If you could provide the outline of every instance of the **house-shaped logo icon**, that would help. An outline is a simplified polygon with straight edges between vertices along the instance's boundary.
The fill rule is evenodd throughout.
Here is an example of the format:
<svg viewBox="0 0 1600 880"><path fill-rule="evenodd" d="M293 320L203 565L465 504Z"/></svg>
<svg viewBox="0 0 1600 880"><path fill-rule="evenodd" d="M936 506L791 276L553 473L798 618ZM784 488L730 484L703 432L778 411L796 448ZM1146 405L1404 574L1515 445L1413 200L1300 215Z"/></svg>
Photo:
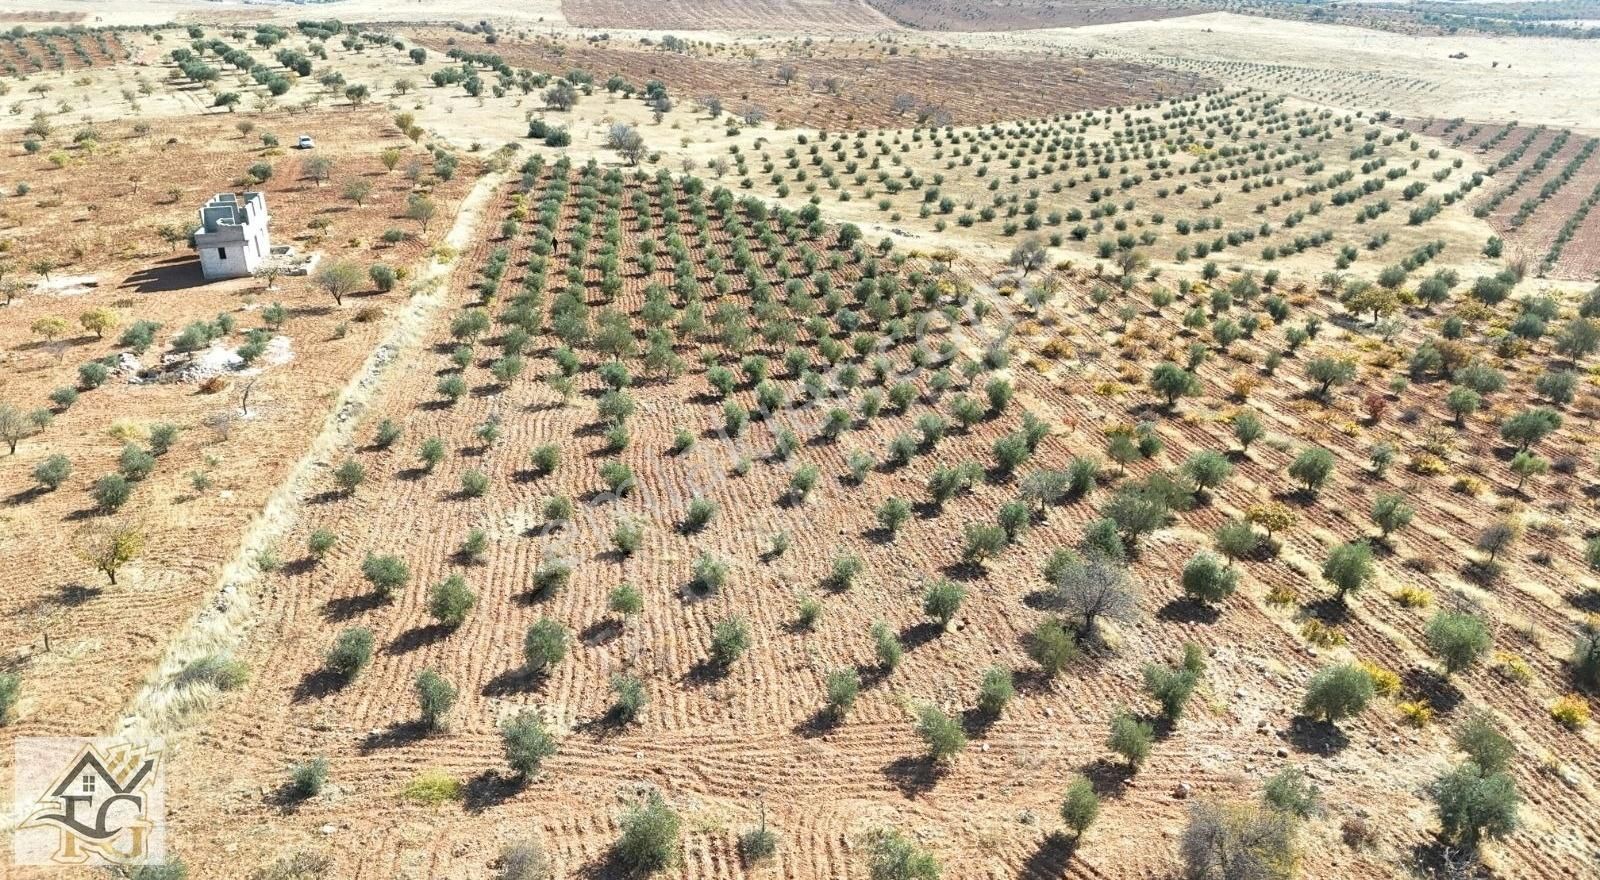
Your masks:
<svg viewBox="0 0 1600 880"><path fill-rule="evenodd" d="M21 762L23 744L19 741L19 768L50 773L43 791L35 790L31 803L24 805L24 787L19 777L18 798L25 817L18 827L18 863L69 865L114 864L139 864L158 858L151 846L154 832L158 829L162 804L159 782L162 756L160 741L116 741L80 740L75 750L54 749L53 767L40 766L44 761ZM26 853L21 850L24 832L53 832L54 843L41 852L36 844ZM59 740L44 740L48 743L63 743Z"/></svg>

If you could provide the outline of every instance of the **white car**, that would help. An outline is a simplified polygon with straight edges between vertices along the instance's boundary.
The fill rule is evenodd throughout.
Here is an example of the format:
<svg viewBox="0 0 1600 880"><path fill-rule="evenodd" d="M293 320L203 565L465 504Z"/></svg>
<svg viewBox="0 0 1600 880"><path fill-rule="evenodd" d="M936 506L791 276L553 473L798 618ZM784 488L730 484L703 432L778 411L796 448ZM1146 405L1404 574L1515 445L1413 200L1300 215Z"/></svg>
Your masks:
<svg viewBox="0 0 1600 880"><path fill-rule="evenodd" d="M315 144L313 138L309 135L300 135L297 142L297 148L302 149L309 149L314 148Z"/></svg>

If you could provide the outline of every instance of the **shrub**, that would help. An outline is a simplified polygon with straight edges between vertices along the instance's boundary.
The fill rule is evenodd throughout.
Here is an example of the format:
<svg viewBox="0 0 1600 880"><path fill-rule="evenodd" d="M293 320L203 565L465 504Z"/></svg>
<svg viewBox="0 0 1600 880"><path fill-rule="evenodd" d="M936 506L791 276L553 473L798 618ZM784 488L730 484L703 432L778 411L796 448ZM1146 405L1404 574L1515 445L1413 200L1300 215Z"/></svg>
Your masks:
<svg viewBox="0 0 1600 880"><path fill-rule="evenodd" d="M66 456L59 454L53 454L40 462L33 468L32 475L33 479L44 491L54 491L68 479L72 472L72 466L70 461Z"/></svg>
<svg viewBox="0 0 1600 880"><path fill-rule="evenodd" d="M1510 776L1502 772L1488 772L1469 760L1442 775L1434 784L1432 794L1440 818L1443 836L1448 840L1473 848L1483 837L1499 838L1513 831L1517 825L1517 809L1521 799Z"/></svg>
<svg viewBox="0 0 1600 880"><path fill-rule="evenodd" d="M499 859L499 880L553 880L553 871L548 858L541 846L535 841L527 841L508 846L502 850Z"/></svg>
<svg viewBox="0 0 1600 880"><path fill-rule="evenodd" d="M729 573L729 568L727 564L708 553L703 553L693 562L691 587L705 593L712 593L722 588L726 583Z"/></svg>
<svg viewBox="0 0 1600 880"><path fill-rule="evenodd" d="M1456 748L1466 753L1471 761L1488 773L1498 773L1508 769L1516 751L1513 742L1501 732L1488 715L1480 712L1467 717L1453 732L1453 740Z"/></svg>
<svg viewBox="0 0 1600 880"><path fill-rule="evenodd" d="M1267 781L1263 789L1262 797L1265 803L1274 810L1301 819L1308 819L1318 811L1320 804L1320 790L1298 767L1286 766Z"/></svg>
<svg viewBox="0 0 1600 880"><path fill-rule="evenodd" d="M462 494L468 497L480 497L486 493L489 485L489 477L481 471L474 469L463 473L460 478Z"/></svg>
<svg viewBox="0 0 1600 880"><path fill-rule="evenodd" d="M1324 486L1334 470L1334 458L1328 450L1318 447L1312 447L1302 451L1291 465L1288 472L1291 478L1300 483L1306 492L1314 494Z"/></svg>
<svg viewBox="0 0 1600 880"><path fill-rule="evenodd" d="M965 586L947 579L941 578L930 583L925 591L923 602L923 611L944 629L948 629L951 622L959 610L966 597Z"/></svg>
<svg viewBox="0 0 1600 880"><path fill-rule="evenodd" d="M423 725L429 730L437 730L443 727L445 718L452 708L457 698L456 688L432 669L424 669L417 675L414 684L417 695Z"/></svg>
<svg viewBox="0 0 1600 880"><path fill-rule="evenodd" d="M82 388L87 389L99 388L109 377L109 367L95 360L81 365L78 369L79 383Z"/></svg>
<svg viewBox="0 0 1600 880"><path fill-rule="evenodd" d="M732 617L719 621L713 628L710 650L710 657L713 664L724 669L731 666L748 648L750 643L750 630L748 625L742 618Z"/></svg>
<svg viewBox="0 0 1600 880"><path fill-rule="evenodd" d="M402 797L409 801L429 806L436 806L448 802L458 800L463 796L464 787L460 781L447 773L439 770L427 770L417 776L402 792ZM322 872L318 871L304 876L323 876Z"/></svg>
<svg viewBox="0 0 1600 880"><path fill-rule="evenodd" d="M537 773L543 760L555 754L558 748L555 738L545 726L535 710L525 709L502 723L500 729L508 764L519 777L526 778Z"/></svg>
<svg viewBox="0 0 1600 880"><path fill-rule="evenodd" d="M541 618L529 627L525 634L523 645L523 656L525 667L530 673L543 673L564 659L569 640L568 632L560 623L549 618Z"/></svg>
<svg viewBox="0 0 1600 880"><path fill-rule="evenodd" d="M897 536L900 529L910 518L912 511L909 503L896 497L890 496L877 509L876 515L879 525L892 536Z"/></svg>
<svg viewBox="0 0 1600 880"><path fill-rule="evenodd" d="M1199 672L1184 668L1172 668L1155 664L1147 664L1143 670L1144 683L1147 693L1161 705L1163 714L1170 722L1176 722L1181 716L1199 681Z"/></svg>
<svg viewBox="0 0 1600 880"><path fill-rule="evenodd" d="M648 701L648 697L642 681L634 675L620 674L612 677L610 684L615 697L610 713L621 722L630 722L636 718Z"/></svg>
<svg viewBox="0 0 1600 880"><path fill-rule="evenodd" d="M1372 677L1360 666L1353 664L1339 664L1320 669L1310 680L1301 710L1309 717L1334 722L1363 711L1374 694Z"/></svg>
<svg viewBox="0 0 1600 880"><path fill-rule="evenodd" d="M1035 628L1028 641L1027 650L1029 657L1036 662L1047 676L1053 678L1083 654L1074 634L1066 629L1057 619L1045 619Z"/></svg>
<svg viewBox="0 0 1600 880"><path fill-rule="evenodd" d="M1344 543L1332 549L1322 568L1322 576L1336 587L1338 596L1342 602L1348 594L1359 591L1375 572L1371 549L1365 541Z"/></svg>
<svg viewBox="0 0 1600 880"><path fill-rule="evenodd" d="M718 507L716 503L702 497L695 497L690 502L682 526L684 532L689 533L701 531L717 513Z"/></svg>
<svg viewBox="0 0 1600 880"><path fill-rule="evenodd" d="M740 835L738 843L740 854L745 861L753 863L761 862L771 858L776 852L778 845L778 835L766 825L764 810L761 824L744 832Z"/></svg>
<svg viewBox="0 0 1600 880"><path fill-rule="evenodd" d="M71 386L61 386L50 393L49 398L53 404L63 411L67 410L78 400L79 392Z"/></svg>
<svg viewBox="0 0 1600 880"><path fill-rule="evenodd" d="M1237 572L1211 553L1202 551L1194 556L1185 566L1182 573L1182 584L1185 594L1194 601L1203 604L1213 604L1220 603L1233 593L1237 585Z"/></svg>
<svg viewBox="0 0 1600 880"><path fill-rule="evenodd" d="M410 574L408 566L399 557L391 555L378 556L369 553L364 559L361 568L363 575L381 598L388 599L398 590L407 584Z"/></svg>
<svg viewBox="0 0 1600 880"><path fill-rule="evenodd" d="M1470 614L1442 612L1433 617L1426 626L1425 635L1430 652L1440 659L1448 676L1465 670L1477 663L1490 649L1492 640L1488 629L1480 618Z"/></svg>
<svg viewBox="0 0 1600 880"><path fill-rule="evenodd" d="M1063 821L1077 836L1081 836L1096 819L1100 808L1100 802L1091 782L1082 776L1074 776L1067 785L1060 809L1060 815Z"/></svg>
<svg viewBox="0 0 1600 880"><path fill-rule="evenodd" d="M422 469L424 473L431 473L444 458L447 453L443 442L439 437L425 439L419 448L419 458L422 462Z"/></svg>
<svg viewBox="0 0 1600 880"><path fill-rule="evenodd" d="M352 627L342 631L336 638L326 657L326 665L329 671L347 681L352 680L370 663L375 641L372 631L364 627Z"/></svg>
<svg viewBox="0 0 1600 880"><path fill-rule="evenodd" d="M826 677L825 684L828 715L835 720L841 719L850 710L858 696L860 688L860 676L854 667L842 667L831 672Z"/></svg>
<svg viewBox="0 0 1600 880"><path fill-rule="evenodd" d="M1180 852L1188 877L1227 880L1246 878L1253 880L1288 880L1294 876L1298 859L1295 849L1295 821L1286 813L1249 804L1219 805L1200 801L1190 807L1188 821L1180 842Z"/></svg>
<svg viewBox="0 0 1600 880"><path fill-rule="evenodd" d="M1119 712L1111 721L1107 747L1122 756L1130 766L1136 769L1142 765L1147 758L1151 749L1153 738L1153 727L1147 722L1140 720L1126 712Z"/></svg>
<svg viewBox="0 0 1600 880"><path fill-rule="evenodd" d="M871 636L874 642L876 658L881 668L891 672L899 665L903 656L904 650L899 638L889 627L886 623L880 621L873 624L871 631Z"/></svg>
<svg viewBox="0 0 1600 880"><path fill-rule="evenodd" d="M402 427L391 419L382 420L376 428L374 433L373 444L379 448L384 449L392 447L401 437L403 433Z"/></svg>
<svg viewBox="0 0 1600 880"><path fill-rule="evenodd" d="M940 865L934 857L922 849L915 841L896 830L890 829L877 834L871 845L869 861L869 880L937 880L941 875Z"/></svg>
<svg viewBox="0 0 1600 880"><path fill-rule="evenodd" d="M651 791L642 801L629 808L621 818L621 834L616 845L616 854L620 863L633 871L649 873L665 869L675 863L678 857L681 820L657 791Z"/></svg>
<svg viewBox="0 0 1600 880"><path fill-rule="evenodd" d="M290 775L290 789L297 798L308 798L320 794L327 780L329 769L327 758L318 756L293 766Z"/></svg>
<svg viewBox="0 0 1600 880"><path fill-rule="evenodd" d="M111 474L98 479L92 488L91 493L99 510L106 513L115 512L123 506L131 496L132 487L128 480L119 474Z"/></svg>
<svg viewBox="0 0 1600 880"><path fill-rule="evenodd" d="M958 754L966 747L966 736L958 722L932 704L925 704L917 709L916 733L923 741L932 760L938 762L944 762Z"/></svg>
<svg viewBox="0 0 1600 880"><path fill-rule="evenodd" d="M366 469L362 463L353 459L347 459L336 468L333 473L334 482L341 492L346 495L352 495L366 478Z"/></svg>
<svg viewBox="0 0 1600 880"><path fill-rule="evenodd" d="M154 471L156 464L154 456L132 443L128 443L124 447L119 457L119 473L132 483L145 479Z"/></svg>
<svg viewBox="0 0 1600 880"><path fill-rule="evenodd" d="M248 678L248 669L243 662L221 653L212 653L197 658L186 665L178 677L182 684L191 684L208 685L220 691L232 691L242 686Z"/></svg>
<svg viewBox="0 0 1600 880"><path fill-rule="evenodd" d="M627 617L641 613L643 606L643 596L635 587L628 583L620 583L611 591L608 601L608 609L613 613Z"/></svg>
<svg viewBox="0 0 1600 880"><path fill-rule="evenodd" d="M1559 698L1552 703L1549 710L1550 717L1558 723L1570 730L1577 730L1587 725L1590 718L1590 712L1587 704L1582 697L1575 694L1569 694Z"/></svg>
<svg viewBox="0 0 1600 880"><path fill-rule="evenodd" d="M20 694L21 678L16 672L0 672L0 727L10 723Z"/></svg>
<svg viewBox="0 0 1600 880"><path fill-rule="evenodd" d="M802 596L797 602L797 622L800 627L807 630L814 629L817 623L821 618L823 611L823 604L813 596Z"/></svg>
<svg viewBox="0 0 1600 880"><path fill-rule="evenodd" d="M980 685L977 706L980 712L989 717L998 717L1015 694L1014 678L1011 671L1003 666L997 665L986 671Z"/></svg>
<svg viewBox="0 0 1600 880"><path fill-rule="evenodd" d="M442 625L451 629L459 628L476 603L476 596L459 574L452 574L433 588L429 603L429 613Z"/></svg>
<svg viewBox="0 0 1600 880"><path fill-rule="evenodd" d="M543 444L531 451L531 458L535 471L541 475L548 475L554 472L559 466L561 459L561 451L559 446L555 444Z"/></svg>

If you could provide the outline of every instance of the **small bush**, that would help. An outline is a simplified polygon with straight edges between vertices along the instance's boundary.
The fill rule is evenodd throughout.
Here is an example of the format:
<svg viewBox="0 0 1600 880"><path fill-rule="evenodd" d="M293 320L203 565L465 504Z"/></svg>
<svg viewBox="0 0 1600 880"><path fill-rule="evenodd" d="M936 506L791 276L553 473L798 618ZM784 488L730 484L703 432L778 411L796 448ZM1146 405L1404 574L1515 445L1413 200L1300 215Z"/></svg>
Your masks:
<svg viewBox="0 0 1600 880"><path fill-rule="evenodd" d="M459 574L452 574L434 587L430 595L429 612L440 625L454 630L462 624L476 603L476 596Z"/></svg>
<svg viewBox="0 0 1600 880"><path fill-rule="evenodd" d="M831 671L826 678L827 713L835 720L842 719L848 712L857 698L860 690L860 676L854 667L845 667Z"/></svg>
<svg viewBox="0 0 1600 880"><path fill-rule="evenodd" d="M320 794L327 780L329 769L328 760L319 756L293 766L290 774L291 778L290 787L295 796L302 798L309 798Z"/></svg>
<svg viewBox="0 0 1600 880"><path fill-rule="evenodd" d="M428 770L420 774L402 790L401 796L408 801L429 806L437 806L444 803L462 799L465 788L459 780L445 772L436 770Z"/></svg>
<svg viewBox="0 0 1600 880"><path fill-rule="evenodd" d="M215 653L200 657L188 663L179 675L179 681L184 684L209 685L221 691L231 691L243 686L248 677L248 668L243 662L232 658L224 654Z"/></svg>
<svg viewBox="0 0 1600 880"><path fill-rule="evenodd" d="M612 716L624 723L635 720L649 700L643 681L636 676L628 674L620 674L612 677L610 684L615 697L611 710Z"/></svg>
<svg viewBox="0 0 1600 880"><path fill-rule="evenodd" d="M71 476L72 470L71 462L66 456L59 454L53 454L37 464L32 471L32 476L35 482L45 491L53 491L58 488Z"/></svg>
<svg viewBox="0 0 1600 880"><path fill-rule="evenodd" d="M980 712L991 718L998 717L1015 694L1013 675L1010 670L1002 666L995 666L987 670L980 684L977 706Z"/></svg>
<svg viewBox="0 0 1600 880"><path fill-rule="evenodd" d="M536 711L527 708L503 722L500 729L508 763L518 776L525 778L536 774L543 760L555 754L557 750L556 739L546 728Z"/></svg>
<svg viewBox="0 0 1600 880"><path fill-rule="evenodd" d="M926 704L917 709L916 733L924 742L930 758L937 762L947 761L963 750L966 745L966 737L959 723L934 705Z"/></svg>
<svg viewBox="0 0 1600 880"><path fill-rule="evenodd" d="M1363 711L1374 694L1373 680L1364 669L1354 664L1340 664L1326 667L1315 674L1308 685L1307 692L1302 704L1302 711L1310 717L1334 722Z"/></svg>
<svg viewBox="0 0 1600 880"><path fill-rule="evenodd" d="M1153 739L1153 728L1149 723L1138 719L1126 712L1120 712L1111 721L1110 733L1107 740L1107 747L1122 756L1132 768L1139 768L1148 757Z"/></svg>
<svg viewBox="0 0 1600 880"><path fill-rule="evenodd" d="M662 870L674 864L678 857L681 820L659 793L652 790L645 799L625 812L621 819L621 834L616 846L616 854L620 863L633 871L648 873Z"/></svg>
<svg viewBox="0 0 1600 880"><path fill-rule="evenodd" d="M463 473L461 477L461 491L464 496L474 498L483 496L487 492L489 485L489 476L478 470L474 469Z"/></svg>
<svg viewBox="0 0 1600 880"><path fill-rule="evenodd" d="M1587 725L1590 719L1590 711L1586 702L1581 696L1574 694L1568 694L1559 698L1552 703L1549 709L1550 717L1558 723L1570 730L1577 730Z"/></svg>
<svg viewBox="0 0 1600 880"><path fill-rule="evenodd" d="M710 659L717 666L725 669L729 667L748 649L750 642L750 632L748 624L741 618L733 617L718 622L713 629L710 651Z"/></svg>
<svg viewBox="0 0 1600 880"><path fill-rule="evenodd" d="M430 730L440 730L444 725L445 719L455 704L457 697L457 689L433 669L424 669L417 676L414 683L423 725Z"/></svg>
<svg viewBox="0 0 1600 880"><path fill-rule="evenodd" d="M529 627L525 634L523 645L523 657L526 669L533 673L543 673L558 663L564 658L569 641L568 632L560 623L549 618L541 618Z"/></svg>
<svg viewBox="0 0 1600 880"><path fill-rule="evenodd" d="M326 665L329 671L347 681L352 680L369 664L372 656L375 640L371 630L363 627L354 627L342 631L337 637L326 658Z"/></svg>
<svg viewBox="0 0 1600 880"><path fill-rule="evenodd" d="M1076 835L1081 836L1098 816L1100 806L1099 799L1090 781L1082 776L1075 776L1068 784L1061 804L1060 813L1062 820Z"/></svg>

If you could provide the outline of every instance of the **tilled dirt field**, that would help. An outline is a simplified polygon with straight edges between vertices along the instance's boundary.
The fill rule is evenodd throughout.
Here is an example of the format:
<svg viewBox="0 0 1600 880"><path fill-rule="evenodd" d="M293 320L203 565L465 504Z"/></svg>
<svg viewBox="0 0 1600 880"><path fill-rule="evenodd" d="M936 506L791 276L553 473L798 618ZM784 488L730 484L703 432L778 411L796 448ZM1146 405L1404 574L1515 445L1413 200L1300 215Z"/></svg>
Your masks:
<svg viewBox="0 0 1600 880"><path fill-rule="evenodd" d="M872 6L890 18L909 27L938 31L1002 31L1112 24L1122 22L1147 21L1202 13L1210 10L1200 6L1163 5L1159 3L1070 3L1057 0L898 0L869 0Z"/></svg>
<svg viewBox="0 0 1600 880"><path fill-rule="evenodd" d="M908 124L910 110L895 107L896 96L910 95L913 107L931 106L955 124L969 124L1133 103L1198 93L1213 85L1207 78L1128 63L1079 58L1042 62L1039 58L958 56L855 58L798 58L790 60L723 60L671 53L604 48L578 43L554 43L503 38L493 46L483 46L481 37L435 30L417 34L417 42L437 51L448 51L451 37L463 48L499 53L509 64L562 75L576 66L596 75L598 82L618 73L638 86L659 78L681 102L709 95L720 96L730 112L741 113L749 106L761 107L774 123L831 129ZM779 70L790 63L795 69L791 83L780 81Z"/></svg>
<svg viewBox="0 0 1600 880"><path fill-rule="evenodd" d="M64 170L18 150L2 159L8 181L33 181L32 197L7 197L0 234L12 250L6 282L20 287L10 305L0 307L1 401L25 412L52 411L51 424L21 442L0 468L0 518L8 539L0 544L0 629L6 664L28 681L12 732L88 736L110 729L173 631L196 611L244 528L328 412L328 394L339 387L381 336L384 316L405 297L403 286L388 294L360 290L339 307L307 277L279 277L270 291L254 278L203 284L193 251L163 243L156 226L185 223L212 193L231 190L248 165L263 160L276 168L266 189L274 241L334 260L342 257L410 269L448 221L436 221L426 235L400 215L413 182L379 164L379 150L408 144L380 110L253 117L258 130L247 141L229 116L162 121L155 134L135 135L131 123L102 126L94 154L78 150ZM148 446L152 425L176 425L178 439L115 515L97 512L89 490L99 478L117 471L126 444ZM143 549L112 585L79 554L86 534L109 523L135 523L145 539ZM333 184L299 180L296 157L261 150L259 132L313 133L320 155L333 159ZM138 320L158 323L148 350L116 365L100 388L82 387L81 364L132 353L122 334ZM274 303L284 307L284 320L258 362L244 369L233 355ZM189 326L221 316L235 328L191 357L173 352L174 339ZM41 491L32 473L52 455L66 455L72 474L54 491ZM473 175L464 161L459 178L431 185L442 214L453 209ZM333 193L352 177L373 183L364 204L337 203ZM117 321L101 338L79 326L79 315L104 309ZM34 332L39 320L53 318L65 321L65 333L50 341ZM394 246L378 246L383 230L403 225L412 235ZM27 267L44 256L57 262L49 283ZM65 407L47 398L55 389L78 387L77 399Z"/></svg>
<svg viewBox="0 0 1600 880"><path fill-rule="evenodd" d="M609 875L618 814L643 791L659 789L686 819L678 877L864 876L864 835L887 826L915 834L953 876L1164 877L1189 800L1246 797L1281 766L1301 765L1321 787L1328 810L1303 831L1306 876L1383 877L1430 847L1433 821L1421 791L1449 759L1448 725L1481 706L1505 721L1518 748L1515 773L1528 798L1525 826L1494 853L1520 876L1567 877L1595 859L1595 737L1557 727L1542 708L1568 687L1559 657L1589 595L1578 547L1592 514L1574 479L1543 478L1532 496L1516 493L1485 414L1445 448L1446 474L1367 473L1368 447L1380 439L1396 444L1400 463L1440 446L1438 389L1423 381L1389 401L1388 416L1368 425L1354 410L1364 391L1341 389L1327 405L1307 401L1302 365L1318 352L1346 351L1361 361L1359 388L1378 387L1393 368L1385 345L1338 321L1249 397L1270 437L1233 460L1235 475L1145 542L1132 570L1143 589L1142 616L1053 682L1027 659L1024 635L1049 612L1039 566L1053 549L1074 544L1109 489L1045 510L1015 542L986 564L963 562L961 530L1017 495L1017 480L994 470L941 506L924 500L934 469L966 459L990 465L992 447L1029 413L1051 427L1022 472L1099 454L1108 425L1151 419L1166 445L1154 461L1131 465L1128 480L1202 449L1230 449L1227 388L1279 335L1272 329L1201 366L1202 395L1163 415L1122 374L1188 343L1178 308L1139 314L1128 331L1090 299L1093 278L1062 277L1062 298L1041 317L1017 308L1016 359L939 394L906 345L890 345L891 379L915 385L908 407L857 420L835 441L817 434L828 406L860 406L874 379L819 407L782 408L732 438L700 357L736 364L725 344L691 333L676 346L685 374L661 380L632 358L627 448L608 451L598 352L583 345L569 403L549 384L560 340L541 332L525 344L526 370L508 379L490 376L496 332L474 333L460 317L479 309L480 291L457 285L457 311L433 330L429 353L406 362L368 420L391 419L403 432L391 447L351 446L368 479L353 492L310 492L280 573L261 585L262 621L245 653L254 679L186 740L172 795L183 856L203 874L307 851L330 857L338 876L485 876L502 844L537 839L563 873ZM493 313L534 274L577 279L597 324L608 309L632 316L643 346L651 283L673 284L671 269L641 270L638 241L684 237L708 316L724 301L751 308L745 278L719 297L708 259L737 259L721 209L703 240L681 185L667 221L655 186L573 172L566 188L536 175L524 228L480 242L469 265L507 265ZM1203 695L1136 774L1123 770L1102 745L1107 720L1120 706L1147 713L1139 666L1172 661L1191 640L1207 655ZM1182 600L1178 570L1221 521L1271 497L1287 502L1299 521L1281 534L1282 550L1241 560L1242 589L1211 612ZM1476 601L1496 620L1497 646L1529 665L1525 684L1483 668L1443 681L1419 650L1428 609L1407 609L1391 598L1401 585L1428 589L1439 607ZM1406 727L1389 699L1335 729L1296 717L1306 679L1326 662L1349 655L1398 672L1404 699L1429 701L1440 715L1433 727ZM1364 513L1379 492L1400 490L1417 505L1417 524L1389 539L1377 579L1341 613L1316 573L1331 544L1374 533ZM1017 389L1009 407L895 466L879 463L856 486L847 475L851 452L881 454L892 438L1002 376ZM526 785L505 772L496 722L532 707L560 734L560 752ZM1504 511L1519 511L1531 528L1502 559L1516 571L1484 590L1466 560L1478 529ZM568 274L573 229L618 213L621 289L603 295L597 265ZM972 742L947 769L923 759L909 709L930 702L964 719ZM1105 800L1100 824L1076 845L1054 835L1062 779L1085 772ZM782 287L781 266L799 273L804 252L841 253L832 234L752 242L758 276ZM421 669L438 669L461 693L443 733L420 728L409 686ZM371 667L347 685L325 672L322 656L342 629L367 626L378 644ZM544 676L522 672L521 634L543 617L573 634L567 656ZM980 355L1005 314L930 324L927 346L955 342L958 363ZM1337 476L1316 498L1293 492L1284 468L1310 442L1334 452ZM1016 670L1020 694L996 722L971 712L979 677L994 663ZM863 696L840 724L820 721L824 675L852 665L862 670ZM941 575L965 585L969 598L948 633L921 614L922 586ZM478 600L463 624L448 628L430 619L429 589L459 573ZM307 802L285 801L286 764L315 755L330 759L329 789ZM774 868L744 865L735 838L756 823L762 805L782 840ZM733 616L748 623L751 648L725 671L706 660L715 624ZM362 580L368 555L396 555L410 567L408 585L387 601ZM400 795L424 771L442 771L463 785L459 802L425 807ZM608 682L620 672L641 678L649 701L633 724L610 716ZM1544 451L1555 458L1591 433L1596 405L1585 396ZM867 630L879 620L900 634L907 657L892 673L877 670ZM878 532L872 511L891 494L920 504L898 538ZM528 232L542 197L563 190L550 254ZM757 339L749 350L772 357L771 382L799 401L801 384L781 364L787 348ZM622 581L639 589L644 610L624 620L607 610L607 596ZM1313 647L1299 632L1313 618L1343 632L1346 647ZM726 583L697 590L695 564L705 554L726 564ZM620 499L604 490L607 465L628 464L638 482ZM866 266L859 256L824 272L839 290L853 290ZM1342 823L1365 819L1375 842L1357 851L1338 842ZM317 562L299 548L319 528L338 535L333 551ZM859 556L863 571L848 587L828 580L838 556ZM810 630L795 621L798 596L819 598L823 615ZM548 498L576 500L568 525L545 526ZM618 521L643 526L631 555L611 545ZM704 529L682 525L694 497L717 504ZM530 455L545 443L560 447L560 466L543 474ZM788 491L806 465L821 476L808 500ZM572 566L564 585L536 587L558 559ZM416 456L428 437L446 452L431 471ZM459 550L473 528L488 540L480 561ZM438 389L459 373L466 392L452 405ZM1473 474L1476 495L1450 491L1453 474ZM774 451L785 428L800 442L789 459ZM730 399L754 409L755 390L740 381ZM1309 295L1288 291L1304 314L1324 314ZM457 368L452 351L472 338L481 340ZM588 187L601 189L597 212L579 206ZM462 488L471 472L488 478L481 494ZM785 553L769 552L777 532L790 536ZM507 192L501 215L523 213ZM680 428L695 442L672 451Z"/></svg>
<svg viewBox="0 0 1600 880"><path fill-rule="evenodd" d="M880 31L895 27L893 22L861 0L719 0L712 2L697 0L662 0L643 5L620 0L563 0L562 13L570 24L582 27L714 31L762 31L817 33L858 33Z"/></svg>

